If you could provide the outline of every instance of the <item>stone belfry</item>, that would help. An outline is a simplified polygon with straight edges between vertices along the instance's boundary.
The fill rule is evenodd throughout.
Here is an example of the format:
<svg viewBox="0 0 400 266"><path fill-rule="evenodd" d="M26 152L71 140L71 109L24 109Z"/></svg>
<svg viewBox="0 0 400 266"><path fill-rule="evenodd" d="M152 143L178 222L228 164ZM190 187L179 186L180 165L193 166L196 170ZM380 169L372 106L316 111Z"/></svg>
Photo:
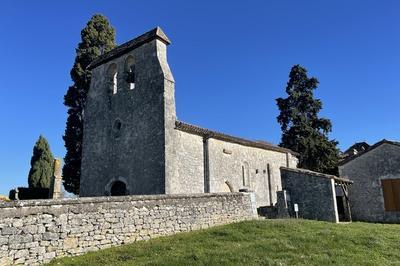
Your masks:
<svg viewBox="0 0 400 266"><path fill-rule="evenodd" d="M158 27L102 55L92 62L89 68L92 72L91 83L84 112L84 129L80 196L124 195L135 194L160 194L167 193L166 180L169 173L166 166L171 159L173 147L173 134L176 117L174 91L174 80L167 61L167 46L171 42L161 29Z"/></svg>

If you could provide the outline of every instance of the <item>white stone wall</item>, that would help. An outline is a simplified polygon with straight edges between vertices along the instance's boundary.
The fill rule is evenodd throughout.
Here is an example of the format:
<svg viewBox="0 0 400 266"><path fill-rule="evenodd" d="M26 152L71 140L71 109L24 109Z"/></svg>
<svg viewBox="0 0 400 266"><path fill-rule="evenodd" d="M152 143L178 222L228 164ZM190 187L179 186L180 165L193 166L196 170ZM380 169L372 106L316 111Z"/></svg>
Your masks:
<svg viewBox="0 0 400 266"><path fill-rule="evenodd" d="M276 203L276 192L281 190L281 184L280 167L283 166L287 167L289 162L289 167L296 167L297 163L297 159L289 154L241 145L210 138L209 141L209 150L210 192L220 192L225 191L226 186L225 184L227 181L236 193L241 188L247 187L255 192L257 204L258 207L271 205ZM243 178L242 167L245 166L245 174L248 178L249 184L243 185ZM271 180L269 187L268 180L268 165L269 165Z"/></svg>
<svg viewBox="0 0 400 266"><path fill-rule="evenodd" d="M174 149L175 155L173 167L174 172L168 181L167 192L171 194L178 193L204 193L204 165L203 142L203 137L177 130L175 130L175 145Z"/></svg>
<svg viewBox="0 0 400 266"><path fill-rule="evenodd" d="M251 194L241 193L223 193L221 194L202 194L108 197L71 199L67 200L50 200L22 201L7 203L0 203L0 265L20 264L35 265L48 262L55 257L77 255L87 252L135 241L144 240L155 237L210 227L255 218L254 209L251 203Z"/></svg>

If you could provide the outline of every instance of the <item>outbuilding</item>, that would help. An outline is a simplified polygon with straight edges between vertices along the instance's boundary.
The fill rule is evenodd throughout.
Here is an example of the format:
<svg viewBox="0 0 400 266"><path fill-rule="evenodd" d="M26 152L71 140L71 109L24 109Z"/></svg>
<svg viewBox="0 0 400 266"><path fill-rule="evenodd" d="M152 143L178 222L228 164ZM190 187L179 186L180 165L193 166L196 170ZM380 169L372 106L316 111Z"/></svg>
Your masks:
<svg viewBox="0 0 400 266"><path fill-rule="evenodd" d="M364 151L343 160L339 165L339 172L341 177L347 177L355 182L349 189L350 204L352 212L352 216L354 220L373 222L391 222L396 223L400 222L400 142L390 141L384 139L371 146Z"/></svg>

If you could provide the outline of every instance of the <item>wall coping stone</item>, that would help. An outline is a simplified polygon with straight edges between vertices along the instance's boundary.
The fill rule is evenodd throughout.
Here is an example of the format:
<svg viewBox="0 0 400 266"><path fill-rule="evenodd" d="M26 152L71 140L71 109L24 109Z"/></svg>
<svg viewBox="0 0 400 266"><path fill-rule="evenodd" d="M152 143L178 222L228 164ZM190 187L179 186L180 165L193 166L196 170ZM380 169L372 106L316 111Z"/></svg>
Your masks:
<svg viewBox="0 0 400 266"><path fill-rule="evenodd" d="M118 196L96 197L85 197L62 199L51 199L29 200L19 200L7 202L0 202L0 208L17 208L37 206L67 205L84 204L92 203L113 202L124 202L141 201L164 200L170 200L186 198L216 198L230 196L243 196L243 193L237 192L224 192L220 193L207 193L185 194L170 194L148 195L140 195Z"/></svg>

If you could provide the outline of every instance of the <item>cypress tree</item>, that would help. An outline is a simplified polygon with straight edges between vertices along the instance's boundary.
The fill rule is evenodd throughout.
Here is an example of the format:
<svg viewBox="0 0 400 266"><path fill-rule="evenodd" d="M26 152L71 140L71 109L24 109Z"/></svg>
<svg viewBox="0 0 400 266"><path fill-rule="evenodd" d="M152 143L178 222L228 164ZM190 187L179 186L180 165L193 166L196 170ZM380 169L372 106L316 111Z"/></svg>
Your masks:
<svg viewBox="0 0 400 266"><path fill-rule="evenodd" d="M81 41L78 45L74 64L70 73L73 84L69 87L64 99L64 103L68 108L68 115L65 133L63 137L67 151L64 159L63 176L63 183L66 191L76 194L79 194L79 188L81 169L82 144L83 130L84 109L87 93L89 89L91 77L91 73L87 70L87 66L97 57L103 53L107 52L116 46L115 41L115 32L109 23L108 19L102 15L96 14L89 21L86 26L81 32Z"/></svg>
<svg viewBox="0 0 400 266"><path fill-rule="evenodd" d="M328 139L328 133L331 132L332 125L329 119L319 117L318 114L322 107L322 103L320 99L315 99L313 93L318 86L318 80L313 77L309 78L307 75L307 70L299 65L296 65L292 67L286 89L287 98L280 98L276 99L280 113L277 119L279 124L281 125L282 135L280 146L291 149L299 154L299 167L328 174L337 174L337 164L339 156L339 151L337 147L338 141Z"/></svg>
<svg viewBox="0 0 400 266"><path fill-rule="evenodd" d="M48 141L41 134L33 149L33 154L31 158L31 167L29 172L28 179L29 188L49 188L50 186L51 178L53 174L53 168L54 158L49 145Z"/></svg>

